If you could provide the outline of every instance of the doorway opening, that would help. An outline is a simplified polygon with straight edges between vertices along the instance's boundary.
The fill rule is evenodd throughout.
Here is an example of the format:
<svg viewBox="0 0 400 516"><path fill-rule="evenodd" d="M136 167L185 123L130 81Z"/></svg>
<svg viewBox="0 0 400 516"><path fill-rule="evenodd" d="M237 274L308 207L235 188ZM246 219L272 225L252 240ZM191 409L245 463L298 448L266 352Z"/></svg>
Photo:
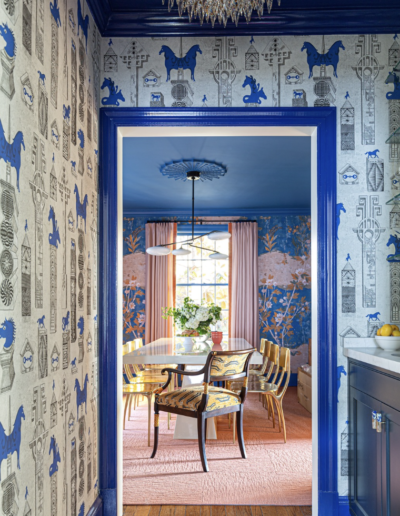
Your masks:
<svg viewBox="0 0 400 516"><path fill-rule="evenodd" d="M303 282L303 286L308 281L307 276L314 278L319 278L321 277L317 268L317 264L321 265L321 261L317 259L321 256L322 249L319 240L318 242L319 232L321 229L321 225L316 226L316 220L320 221L320 216L322 207L319 204L319 196L317 197L318 186L321 186L317 179L318 175L318 163L317 150L321 142L319 140L320 133L316 130L321 127L321 119L314 120L313 124L298 126L298 119L295 127L282 124L283 120L279 120L281 125L277 124L271 125L278 120L270 119L269 124L264 122L268 119L268 115L260 126L254 125L254 118L247 118L249 114L247 110L240 110L247 119L240 118L240 123L234 124L234 119L230 120L230 125L226 125L226 116L224 116L225 120L220 120L216 127L209 127L200 124L200 119L198 124L192 125L192 120L188 123L187 117L185 126L185 117L183 114L181 124L177 124L175 119L175 127L168 126L164 119L164 125L156 123L151 127L145 127L135 124L134 118L130 125L127 118L124 119L123 127L114 125L113 130L117 132L114 134L116 146L113 153L107 152L108 157L105 161L110 166L112 161L118 168L118 172L112 180L113 184L112 188L116 188L114 192L110 192L110 177L104 182L108 183L109 198L115 199L115 207L118 207L118 215L117 219L111 220L108 218L110 205L103 205L103 223L108 219L108 224L112 224L112 230L115 234L110 235L110 226L107 227L108 235L113 237L118 244L116 248L115 259L115 264L112 264L113 273L118 277L120 286L122 291L124 279L122 274L123 268L122 264L123 260L123 253L125 256L141 254L133 252L124 254L123 247L129 246L133 246L132 249L136 250L138 246L143 246L144 242L140 242L140 231L138 224L142 224L143 220L140 219L145 219L147 224L153 223L152 218L156 220L160 219L165 220L169 217L174 219L174 223L178 222L177 226L181 226L177 238L178 241L186 238L188 229L184 227L189 220L190 222L190 215L185 219L182 208L179 214L179 207L174 208L176 213L172 215L170 210L167 214L167 206L161 204L167 200L167 195L162 199L157 201L157 197L156 192L153 192L148 199L141 198L140 202L149 204L147 208L142 204L142 211L136 209L135 212L128 213L126 209L125 218L122 209L124 194L128 193L129 187L135 188L135 181L125 187L122 180L123 174L125 174L124 167L124 155L128 153L128 140L131 140L131 151L136 159L136 166L140 163L140 154L148 156L149 152L145 149L156 148L166 144L168 140L172 147L179 142L178 149L182 147L182 143L179 139L185 138L187 143L183 151L179 149L179 153L182 155L189 151L193 154L187 157L191 159L205 156L194 156L193 153L197 147L197 154L201 153L202 148L209 152L214 151L214 160L216 152L215 143L218 139L219 147L223 147L224 144L232 146L232 142L236 137L235 148L240 149L240 144L248 146L249 142L259 139L259 142L263 141L265 148L268 138L272 140L278 138L293 138L292 147L292 154L294 151L294 140L303 138L303 142L307 139L310 150L309 165L309 178L311 174L311 189L309 215L306 212L307 208L303 209L303 213L298 206L297 211L299 213L295 214L293 209L288 211L287 205L279 212L278 208L275 204L275 213L272 213L271 208L268 213L267 206L260 206L260 210L265 210L265 215L259 213L258 215L250 214L245 215L246 205L243 205L235 208L233 205L228 216L228 211L213 212L213 209L204 205L198 216L202 219L204 224L206 223L221 226L224 230L226 224L229 223L229 219L238 220L254 220L258 226L259 232L258 246L263 248L268 252L264 252L259 253L259 269L262 269L258 279L262 280L259 284L259 300L261 305L259 314L260 332L260 337L269 337L273 337L275 341L279 336L276 329L283 325L274 326L268 318L272 314L267 312L273 312L272 316L275 321L281 317L279 309L275 307L271 310L273 303L280 304L282 308L290 301L290 295L288 289L284 289L285 285L281 280L275 281L272 273L279 264L277 275L286 273L296 275ZM200 475L204 475L198 467L199 463L198 458L197 444L196 441L185 441L179 440L173 441L173 435L175 422L174 418L170 424L170 430L165 427L165 435L161 432L160 437L159 454L164 453L164 457L167 451L171 452L170 458L166 458L165 464L169 463L173 465L173 471L165 471L163 474L157 471L156 465L146 465L150 462L149 455L150 449L144 446L141 453L139 450L143 443L139 444L138 440L143 440L144 434L147 434L147 411L143 403L139 405L132 415L132 421L128 423L126 432L131 432L130 437L127 437L126 442L130 442L133 446L129 445L133 452L133 456L125 457L125 462L129 462L134 467L129 471L133 472L131 489L134 493L135 500L126 500L125 496L123 501L136 504L147 503L159 503L159 499L160 493L154 488L155 482L165 486L167 477L177 475L177 482L192 482L196 480L191 478ZM229 273L221 267L215 262L212 275L210 267L207 263L203 263L206 257L201 256L203 252L201 249L199 256L192 254L184 263L183 259L179 266L180 271L177 275L177 280L174 286L175 287L178 299L186 297L196 298L194 301L200 301L206 297L210 301L218 301L218 297L221 304L224 304L224 311L226 312L224 320L229 319L229 309L230 305L226 295L229 290ZM312 319L312 330L311 328L313 347L313 358L312 362L313 366L313 390L314 394L313 399L313 450L314 456L312 478L313 476L313 506L314 512L318 505L318 498L321 498L321 493L318 497L318 491L321 491L321 478L318 474L318 469L319 461L317 458L322 454L318 447L318 433L320 429L319 422L318 401L321 395L317 381L317 376L316 372L319 366L320 362L319 358L321 353L316 343L320 338L321 320L316 321L325 313L322 306L322 315L321 312L321 305L323 304L318 297L319 290L321 286L320 281L316 281L312 284L313 288L310 291L312 298L311 303L307 300L307 296L303 296L302 302L304 302L303 311L307 312L306 307L310 304L314 315ZM243 471L243 466L241 462L236 464L231 460L226 460L227 464L224 465L225 458L230 459L234 458L240 461L239 456L236 458L237 444L233 445L232 439L228 446L228 442L231 438L229 433L233 431L229 427L228 418L226 420L219 422L217 426L221 426L221 430L217 428L221 436L222 449L218 442L218 438L213 444L210 439L210 457L211 469L215 468L218 472L218 477L221 478L225 476L225 481L229 480L229 474L233 479L236 471ZM248 399L249 409L249 416L248 438L246 443L246 418L244 424L245 438L245 442L248 448L248 455L250 459L250 452L253 444L254 455L253 463L255 463L255 458L257 454L257 445L261 450L268 449L268 443L256 442L263 433L265 429L265 425L268 420L267 412L262 408L262 404L258 400L258 395L254 394ZM117 444L117 464L119 461L119 468L116 463L116 471L117 475L115 481L121 475L119 478L122 479L122 448L123 444L122 433L123 420L122 401L123 403L122 389L117 377L114 388L116 391L116 407L118 411L118 418L116 432L115 432ZM308 353L306 358L303 356L308 347L308 342L299 343L299 339L304 340L305 331L299 323L301 338L297 334L295 338L296 342L292 347L290 355L292 359L292 366L291 368L293 379L295 378L297 367L300 363L295 363L297 355L299 361L304 363L308 362ZM144 337L140 335L143 318L140 314L140 306L141 302L139 294L139 299L136 298L132 307L137 312L125 323L125 330L130 329L129 333L139 339ZM287 408L284 408L285 416L291 425L292 416L288 415L292 412L293 416L293 421L299 421L300 414L296 414L294 407L299 408L296 397L296 387L289 387L286 397ZM115 365L118 371L122 369L122 354L118 350L122 349L122 342L128 338L121 326L115 329L118 337L116 340L117 352L115 358ZM140 272L140 262L143 261L143 256L139 257L131 256L129 260L131 269L132 274L131 277L133 287L137 288L140 283L135 275ZM267 499L263 496L262 491L265 486L265 476L260 481L260 489L258 490L261 494L259 501L252 502L261 505L276 505L280 503L278 499ZM295 240L300 246L296 255L292 255L286 250L279 246L281 245L280 240L283 242L291 239L292 245ZM330 233L326 236L327 228L323 230L322 234L324 241L326 237L334 248L334 230L327 219L326 223ZM115 494L117 494L115 501L120 511L122 504L122 482L116 482L116 489ZM282 225L277 224L278 220L276 217L298 217L298 219L291 220L289 224L286 222L284 230L285 234L282 233ZM282 272L284 268L283 266L286 259L286 266L291 260L298 261L299 268L291 272L288 266L286 272ZM210 493L204 495L201 501L193 501L189 495L188 501L184 500L180 497L181 503L191 504L195 503L203 504L201 503L210 504L205 500ZM192 273L200 274L202 279L200 284L194 284L189 277ZM127 319L126 313L123 317L122 312L123 308L122 303L116 303L114 309L116 315L119 311L121 318ZM290 345L290 336L286 332L285 335L280 335L281 338L285 337L285 340L278 342L282 348L282 343ZM140 185L140 181L144 181L143 175L148 171L144 169L142 177L138 176L137 189L146 188L146 184ZM300 308L300 315L296 316L291 319L291 323L296 321L305 322L305 319L301 312L302 309ZM238 184L237 187L241 195L237 198L244 199L246 193L243 185ZM302 231L307 233L307 227L309 231L308 239L303 236L300 238L298 232L295 236L293 232L297 226L297 231ZM231 501L234 504L249 504L250 502L246 499L240 500L239 498ZM180 205L177 199L181 200L183 196L179 194L174 184L175 192L176 204ZM160 203L161 207L157 213L157 208L151 207L151 202ZM229 334L229 329L225 322L225 327L219 327L223 333ZM217 490L220 492L226 492L228 484L224 487L222 483ZM229 200L229 188L225 187L225 194L224 199ZM204 198L209 200L210 196L210 189L204 193ZM189 471L186 464L184 468L180 469L179 465L185 463L186 456L186 463L190 463ZM262 424L255 424L255 421L260 414ZM251 423L257 429L261 430L252 434ZM300 249L303 244L308 240L308 248L304 249ZM105 119L109 114L109 109L102 112ZM300 195L300 180L296 193L298 198ZM131 303L132 299L125 299L125 307ZM222 283L218 283L216 279L216 275L223 279ZM143 493L145 498L138 500L139 493ZM140 138L140 149L134 146ZM290 191L287 187L286 196L290 199ZM234 173L235 166L231 164L232 174L233 179ZM311 252L314 258L313 260L308 261L307 254L310 259ZM329 321L329 327L332 322L332 317L326 317ZM166 156L165 160L170 160L175 156ZM332 203L332 191L329 191L330 201ZM290 449L284 444L282 439L282 448ZM193 457L188 459L187 453L192 453ZM112 302L108 296L107 304L110 306L110 301ZM273 426L270 419L268 429ZM147 494L145 493L146 489L150 484L152 484L149 488ZM170 487L169 491L173 491L173 482ZM154 500L151 500L151 493L154 493ZM208 269L203 275L202 268ZM225 250L216 248L215 250L220 252ZM207 276L207 281L203 281L203 276ZM272 254L274 253L281 253L282 256ZM228 173L226 178L226 184L228 184ZM103 250L107 253L110 251L106 248ZM268 458L266 457L264 463L268 463ZM252 461L248 459L247 463L252 464ZM321 112L333 110L317 110ZM332 113L324 113L325 117ZM259 195L257 191L252 197ZM311 270L310 261L314 265ZM325 302L330 301L329 295ZM265 164L264 169L268 169L267 164ZM152 473L149 468L155 468ZM172 500L168 503L178 503ZM280 258L281 262L274 262ZM311 224L308 216L311 215ZM213 112L217 110L204 110ZM217 199L218 197L218 192L215 192ZM126 478L126 472L124 468L124 475ZM153 152L158 159L158 154ZM265 181L265 176L260 179ZM330 222L335 221L330 217ZM256 121L260 124L260 118ZM239 139L243 140L239 145ZM258 168L254 163L254 169ZM107 187L103 182L103 188ZM218 199L222 199L220 193ZM126 295L132 296L132 292ZM278 296L280 299L272 299ZM276 436L280 435L276 430ZM144 482L142 488L140 482ZM215 501L211 503L223 503ZM289 501L288 505L294 505ZM254 501L258 498L253 496ZM263 255L267 255L267 257L262 258ZM167 446L166 447L163 452L163 446ZM221 211L227 208L220 208ZM309 273L306 271L309 266ZM147 445L147 438L144 443ZM246 160L246 155L242 157ZM237 159L233 161L237 164ZM141 247L141 251L146 250ZM328 260L332 260L331 255ZM186 282L184 278L186 272ZM125 277L125 281L130 278ZM166 419L164 424L168 424ZM138 432L138 428L143 430ZM183 453L181 458L179 453ZM133 168L136 167L132 162ZM220 200L219 205L223 204ZM261 112L255 110L258 114ZM164 215L161 213L164 209ZM286 209L286 215L283 214ZM278 289L281 289L278 295ZM293 428L297 425L295 422ZM294 454L292 449L290 453ZM184 114L187 115L186 109ZM289 430L288 435L292 432ZM250 470L248 475L251 476ZM226 139L225 143L222 139ZM196 260L198 263L196 268ZM215 453L215 457L211 456ZM277 144L277 139L274 143ZM284 158L279 161L284 161ZM293 201L288 200L293 204ZM200 227L200 224L195 225ZM273 289L276 292L273 294ZM108 363L107 368L110 368ZM297 382L292 381L292 384ZM135 425L136 427L136 435L135 432ZM272 162L270 166L272 169ZM202 200L200 195L200 202ZM138 198L136 202L138 205ZM196 296L200 298L197 300ZM267 298L269 295L271 299ZM295 365L293 368L293 361ZM193 451L188 452L189 449ZM298 177L301 175L299 172ZM269 202L271 205L271 199ZM327 207L325 206L325 212ZM325 331L327 329L325 325ZM248 123L243 123L245 121ZM111 157L111 162L109 160ZM253 443L251 441L254 439ZM271 262L272 257L273 261Z"/></svg>

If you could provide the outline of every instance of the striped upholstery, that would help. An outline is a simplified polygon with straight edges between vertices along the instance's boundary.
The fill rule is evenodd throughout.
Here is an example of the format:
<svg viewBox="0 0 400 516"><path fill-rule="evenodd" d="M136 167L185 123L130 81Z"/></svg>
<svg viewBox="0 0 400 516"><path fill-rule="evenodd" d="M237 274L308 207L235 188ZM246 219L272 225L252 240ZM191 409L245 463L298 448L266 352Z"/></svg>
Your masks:
<svg viewBox="0 0 400 516"><path fill-rule="evenodd" d="M201 402L204 391L204 385L193 386L174 391L161 394L156 397L157 404L169 406L182 409L196 411ZM208 403L205 411L210 411L241 404L240 396L232 392L225 389L212 386L209 386L208 395Z"/></svg>
<svg viewBox="0 0 400 516"><path fill-rule="evenodd" d="M248 354L242 354L240 355L230 355L226 356L220 355L213 358L211 362L211 376L226 376L241 373L243 372Z"/></svg>

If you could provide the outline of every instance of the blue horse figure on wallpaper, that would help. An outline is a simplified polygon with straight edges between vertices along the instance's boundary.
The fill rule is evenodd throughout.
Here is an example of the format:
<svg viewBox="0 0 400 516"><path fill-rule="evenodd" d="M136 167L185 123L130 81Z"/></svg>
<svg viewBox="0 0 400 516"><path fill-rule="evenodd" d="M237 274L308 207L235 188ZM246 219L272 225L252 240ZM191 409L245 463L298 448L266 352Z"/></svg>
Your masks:
<svg viewBox="0 0 400 516"><path fill-rule="evenodd" d="M41 81L43 86L45 87L45 82L46 78L45 74L41 72L38 69L39 79Z"/></svg>
<svg viewBox="0 0 400 516"><path fill-rule="evenodd" d="M78 227L78 218L80 217L84 220L85 224L85 234L86 232L86 224L87 210L88 200L88 196L86 193L82 203L80 200L79 190L77 185L75 184L74 192L76 196L76 215L77 213L76 222L76 227Z"/></svg>
<svg viewBox="0 0 400 516"><path fill-rule="evenodd" d="M49 455L53 452L53 460L50 466L49 471L49 476L52 477L54 473L58 472L58 465L61 461L58 444L56 442L54 435L51 438L50 442Z"/></svg>
<svg viewBox="0 0 400 516"><path fill-rule="evenodd" d="M8 56L11 58L15 57L16 51L15 37L14 36L13 31L9 28L7 23L2 23L4 24L0 24L0 34L3 38L5 42L5 46L4 49Z"/></svg>
<svg viewBox="0 0 400 516"><path fill-rule="evenodd" d="M400 100L400 78L394 71L390 71L387 78L384 84L388 84L392 83L394 86L394 90L395 91L386 93L386 98L389 99L396 100Z"/></svg>
<svg viewBox="0 0 400 516"><path fill-rule="evenodd" d="M50 2L50 10L53 17L58 27L61 27L61 22L59 8L58 4L58 0L55 0L53 4L53 2Z"/></svg>
<svg viewBox="0 0 400 516"><path fill-rule="evenodd" d="M82 335L84 330L84 318L81 316L78 321L77 326L79 330L79 335Z"/></svg>
<svg viewBox="0 0 400 516"><path fill-rule="evenodd" d="M37 327L41 328L45 328L44 319L45 319L45 315L42 316L42 317L37 320L38 325L40 325Z"/></svg>
<svg viewBox="0 0 400 516"><path fill-rule="evenodd" d="M85 510L85 505L86 504L82 503L79 510L78 516L84 516Z"/></svg>
<svg viewBox="0 0 400 516"><path fill-rule="evenodd" d="M388 248L392 243L395 247L395 253L393 254L389 254L387 257L387 261L390 262L400 262L400 238L396 235L391 234L387 243Z"/></svg>
<svg viewBox="0 0 400 516"><path fill-rule="evenodd" d="M69 105L67 106L63 105L63 116L64 120L68 120L69 122L70 118L71 106Z"/></svg>
<svg viewBox="0 0 400 516"><path fill-rule="evenodd" d="M58 243L60 243L60 237L58 225L55 216L55 212L53 206L50 206L49 216L48 217L48 221L52 220L52 233L49 234L49 243L57 248L58 248Z"/></svg>
<svg viewBox="0 0 400 516"><path fill-rule="evenodd" d="M337 231L337 239L339 239L338 233L340 222L340 216L341 212L342 212L346 213L346 209L344 207L343 203L338 203L336 207L336 213Z"/></svg>
<svg viewBox="0 0 400 516"><path fill-rule="evenodd" d="M377 313L371 314L366 315L366 319L367 317L369 321L380 321L379 316L380 314L381 316L380 312L375 312Z"/></svg>
<svg viewBox="0 0 400 516"><path fill-rule="evenodd" d="M62 317L62 331L67 331L68 328L70 323L70 311L68 311L66 316L64 317Z"/></svg>
<svg viewBox="0 0 400 516"><path fill-rule="evenodd" d="M347 376L347 372L345 370L344 365L343 367L342 365L337 367L337 396L338 396L341 384L341 376L343 373L346 377ZM339 401L338 398L337 401Z"/></svg>
<svg viewBox="0 0 400 516"><path fill-rule="evenodd" d="M87 40L88 36L89 20L89 16L87 15L83 18L81 2L78 0L78 6L77 10L78 20L78 29L77 34L79 37L79 30L82 29L82 31L85 37L86 43L86 53L87 51Z"/></svg>
<svg viewBox="0 0 400 516"><path fill-rule="evenodd" d="M78 138L80 142L80 148L84 148L85 142L84 134L82 130L83 129L79 129L77 133Z"/></svg>
<svg viewBox="0 0 400 516"><path fill-rule="evenodd" d="M7 459L7 457L17 451L17 466L20 470L20 455L21 433L22 419L25 420L25 416L23 406L21 405L17 413L14 424L12 432L7 436L3 426L0 421L0 481L1 479L1 464L3 460Z"/></svg>
<svg viewBox="0 0 400 516"><path fill-rule="evenodd" d="M15 168L17 175L17 188L20 192L19 183L19 179L21 164L21 145L25 151L25 146L23 134L21 131L18 131L14 137L12 144L7 141L1 120L0 121L0 160L3 159L7 163L9 163L11 167Z"/></svg>
<svg viewBox="0 0 400 516"><path fill-rule="evenodd" d="M85 415L87 412L87 392L88 378L88 374L86 374L83 387L82 390L79 383L79 381L76 377L75 384L76 395L77 413L77 420L79 417L79 407L83 404L85 404Z"/></svg>
<svg viewBox="0 0 400 516"><path fill-rule="evenodd" d="M300 51L306 50L307 56L307 61L309 68L309 78L313 77L313 67L323 65L328 66L332 66L334 70L334 75L337 79L337 66L339 62L339 50L341 49L345 50L341 40L335 42L325 54L320 54L312 44L308 42L304 42L303 46Z"/></svg>
<svg viewBox="0 0 400 516"><path fill-rule="evenodd" d="M191 47L188 51L184 57L177 57L170 47L166 45L162 45L159 55L164 53L165 61L165 65L167 72L167 77L166 82L170 81L170 74L171 70L190 69L191 73L191 79L195 82L194 73L196 65L196 59L197 53L203 54L198 44Z"/></svg>
<svg viewBox="0 0 400 516"><path fill-rule="evenodd" d="M101 89L108 88L109 90L109 97L102 97L102 105L113 105L120 106L119 101L126 102L121 90L119 90L119 87L115 85L114 81L110 78L104 78L103 85L102 83Z"/></svg>
<svg viewBox="0 0 400 516"><path fill-rule="evenodd" d="M254 103L261 104L261 99L268 99L264 92L263 88L260 88L260 84L256 83L256 79L251 75L246 77L242 86L244 89L246 86L250 86L251 91L250 95L243 96L243 103Z"/></svg>
<svg viewBox="0 0 400 516"><path fill-rule="evenodd" d="M374 151L367 151L365 154L365 156L366 154L368 159L373 158L379 159L378 154L380 152L379 149L375 149Z"/></svg>
<svg viewBox="0 0 400 516"><path fill-rule="evenodd" d="M5 319L0 326L0 339L6 339L3 345L3 349L6 351L10 349L14 342L15 341L16 325L13 319L12 318L8 319Z"/></svg>

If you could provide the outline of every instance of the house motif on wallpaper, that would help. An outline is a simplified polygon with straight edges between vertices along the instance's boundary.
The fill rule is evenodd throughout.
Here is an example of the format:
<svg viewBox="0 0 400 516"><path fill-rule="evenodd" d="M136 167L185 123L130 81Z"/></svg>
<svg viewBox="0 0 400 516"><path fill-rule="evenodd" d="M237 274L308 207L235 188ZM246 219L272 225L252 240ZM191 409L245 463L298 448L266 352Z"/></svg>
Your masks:
<svg viewBox="0 0 400 516"><path fill-rule="evenodd" d="M287 85L302 84L303 82L303 78L304 72L303 72L296 66L292 66L285 74L285 84Z"/></svg>
<svg viewBox="0 0 400 516"><path fill-rule="evenodd" d="M159 85L160 83L161 75L156 72L155 70L151 69L143 76L143 86L146 87L154 87Z"/></svg>
<svg viewBox="0 0 400 516"><path fill-rule="evenodd" d="M259 53L256 49L252 42L250 46L245 55L245 69L248 70L259 70ZM253 38L250 40L254 42L254 39Z"/></svg>
<svg viewBox="0 0 400 516"><path fill-rule="evenodd" d="M33 92L32 86L28 73L24 73L21 77L20 82L21 80L21 97L24 104L32 111L33 109L33 105L35 96Z"/></svg>
<svg viewBox="0 0 400 516"><path fill-rule="evenodd" d="M342 185L351 185L358 184L359 182L359 173L352 165L348 164L346 164L339 172L339 183Z"/></svg>
<svg viewBox="0 0 400 516"><path fill-rule="evenodd" d="M110 46L106 53L103 55L104 72L110 72L114 73L118 72L118 57L117 55L111 46Z"/></svg>
<svg viewBox="0 0 400 516"><path fill-rule="evenodd" d="M395 67L400 60L400 46L397 40L397 34L394 38L393 44L391 46L388 51L388 63L389 67Z"/></svg>

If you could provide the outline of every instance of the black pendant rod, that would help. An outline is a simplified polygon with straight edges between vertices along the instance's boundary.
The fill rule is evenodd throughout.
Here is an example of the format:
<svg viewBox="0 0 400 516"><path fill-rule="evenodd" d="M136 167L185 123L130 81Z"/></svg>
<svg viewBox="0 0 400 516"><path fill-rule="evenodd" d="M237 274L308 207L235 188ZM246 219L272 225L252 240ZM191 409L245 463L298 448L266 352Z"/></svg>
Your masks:
<svg viewBox="0 0 400 516"><path fill-rule="evenodd" d="M194 211L195 193L195 180L193 177L192 182L192 240L194 237Z"/></svg>

